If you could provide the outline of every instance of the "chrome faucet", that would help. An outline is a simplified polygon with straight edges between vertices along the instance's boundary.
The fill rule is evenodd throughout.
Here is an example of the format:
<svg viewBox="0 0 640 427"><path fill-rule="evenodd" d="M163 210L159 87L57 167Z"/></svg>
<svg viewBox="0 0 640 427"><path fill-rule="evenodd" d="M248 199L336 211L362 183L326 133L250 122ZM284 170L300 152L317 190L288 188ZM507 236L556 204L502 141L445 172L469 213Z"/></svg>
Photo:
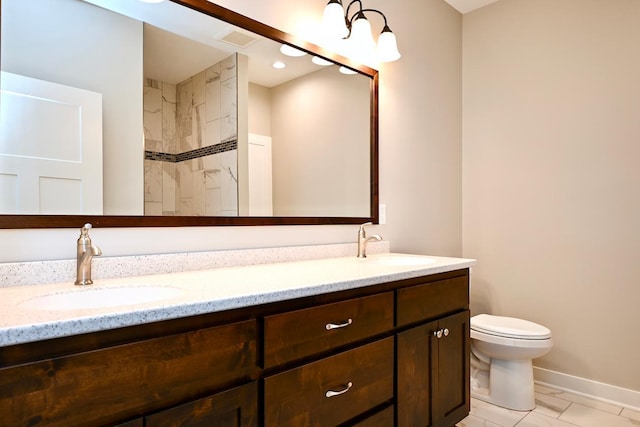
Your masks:
<svg viewBox="0 0 640 427"><path fill-rule="evenodd" d="M89 234L89 230L93 227L89 222L81 228L80 235L77 241L77 277L74 285L88 285L93 284L91 277L91 264L94 256L101 256L102 252L100 248L92 244Z"/></svg>
<svg viewBox="0 0 640 427"><path fill-rule="evenodd" d="M360 225L358 233L358 251L357 258L366 258L366 249L368 241L376 240L381 241L382 237L376 234L369 237L366 236L365 226L372 225L372 222L368 222Z"/></svg>

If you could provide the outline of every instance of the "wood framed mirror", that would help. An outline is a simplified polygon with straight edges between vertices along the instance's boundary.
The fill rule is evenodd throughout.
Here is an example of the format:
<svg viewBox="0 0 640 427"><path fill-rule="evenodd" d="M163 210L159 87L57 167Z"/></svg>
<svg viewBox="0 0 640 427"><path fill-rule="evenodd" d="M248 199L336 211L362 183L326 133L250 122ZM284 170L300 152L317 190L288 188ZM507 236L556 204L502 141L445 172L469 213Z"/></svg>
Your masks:
<svg viewBox="0 0 640 427"><path fill-rule="evenodd" d="M205 0L172 0L154 5L130 0L37 0L2 0L1 25L2 95L0 133L0 228L43 228L78 227L88 221L99 227L144 227L351 224L378 221L378 75L377 71ZM40 95L20 91L25 80L29 88L44 83L93 94L100 108L98 129L81 123L52 132L50 127L60 123L68 109L43 119L36 115L49 108L29 101L44 99ZM88 168L103 184L90 188L88 178L58 177L46 167L28 179L21 176L25 170L34 170L33 158L56 158L66 165L94 160ZM84 132L87 127L102 138L98 148L86 146ZM285 45L305 55L298 57L283 55L279 48ZM283 72L270 67L276 59L289 65ZM266 136L272 151L263 156L261 140ZM75 140L75 146L62 150L67 139ZM97 207L87 206L91 198L98 199ZM7 87L17 75L16 87ZM179 68L189 62L190 71ZM16 102L20 108L9 114ZM91 108L82 106L84 116ZM72 109L71 118L80 115Z"/></svg>

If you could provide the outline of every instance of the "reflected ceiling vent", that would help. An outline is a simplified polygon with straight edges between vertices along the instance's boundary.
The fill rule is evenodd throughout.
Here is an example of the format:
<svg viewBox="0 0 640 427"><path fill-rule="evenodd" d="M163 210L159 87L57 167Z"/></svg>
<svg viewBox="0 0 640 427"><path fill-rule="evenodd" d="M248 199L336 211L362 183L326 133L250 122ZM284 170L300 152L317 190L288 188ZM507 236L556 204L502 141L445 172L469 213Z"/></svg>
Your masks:
<svg viewBox="0 0 640 427"><path fill-rule="evenodd" d="M254 34L242 31L235 28L231 28L227 31L222 33L218 38L220 40L239 48L246 48L258 40Z"/></svg>

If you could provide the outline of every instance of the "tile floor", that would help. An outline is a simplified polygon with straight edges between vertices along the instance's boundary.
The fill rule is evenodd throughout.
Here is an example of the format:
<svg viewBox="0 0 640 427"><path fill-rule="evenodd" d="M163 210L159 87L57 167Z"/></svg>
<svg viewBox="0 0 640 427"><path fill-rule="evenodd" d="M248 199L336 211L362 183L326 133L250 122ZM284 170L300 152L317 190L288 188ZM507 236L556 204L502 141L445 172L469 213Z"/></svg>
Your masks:
<svg viewBox="0 0 640 427"><path fill-rule="evenodd" d="M617 405L542 386L536 384L536 408L529 412L512 411L472 398L470 415L459 423L455 427L582 427L640 427L640 413Z"/></svg>

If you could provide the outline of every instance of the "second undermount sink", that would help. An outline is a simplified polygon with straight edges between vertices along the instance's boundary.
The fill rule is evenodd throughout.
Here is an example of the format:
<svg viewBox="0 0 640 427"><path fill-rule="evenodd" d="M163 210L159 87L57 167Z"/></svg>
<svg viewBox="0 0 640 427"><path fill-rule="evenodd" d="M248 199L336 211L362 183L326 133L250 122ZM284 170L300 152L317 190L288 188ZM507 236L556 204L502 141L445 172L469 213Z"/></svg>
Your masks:
<svg viewBox="0 0 640 427"><path fill-rule="evenodd" d="M408 267L415 266L424 266L432 264L436 262L435 259L423 256L416 255L394 254L385 254L383 255L373 255L367 258L366 257L367 262L380 265L391 266L404 266Z"/></svg>
<svg viewBox="0 0 640 427"><path fill-rule="evenodd" d="M179 296L183 293L181 289L163 286L132 286L130 287L92 288L71 289L67 292L55 293L32 298L20 303L21 307L34 310L74 310L104 308L146 303L159 301Z"/></svg>

